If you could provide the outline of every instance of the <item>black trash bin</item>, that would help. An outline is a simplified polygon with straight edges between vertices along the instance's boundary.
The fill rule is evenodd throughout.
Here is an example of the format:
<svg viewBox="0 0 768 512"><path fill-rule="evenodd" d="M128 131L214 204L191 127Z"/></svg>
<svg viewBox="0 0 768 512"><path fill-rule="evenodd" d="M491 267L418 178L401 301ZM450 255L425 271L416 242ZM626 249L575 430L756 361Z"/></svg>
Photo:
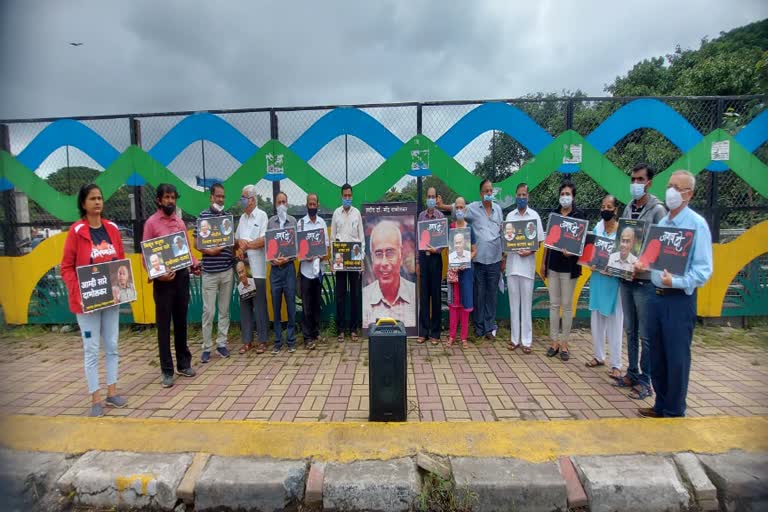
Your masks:
<svg viewBox="0 0 768 512"><path fill-rule="evenodd" d="M406 330L403 322L389 318L382 318L369 325L368 339L369 353L369 421L384 421L388 422L407 421L407 341Z"/></svg>

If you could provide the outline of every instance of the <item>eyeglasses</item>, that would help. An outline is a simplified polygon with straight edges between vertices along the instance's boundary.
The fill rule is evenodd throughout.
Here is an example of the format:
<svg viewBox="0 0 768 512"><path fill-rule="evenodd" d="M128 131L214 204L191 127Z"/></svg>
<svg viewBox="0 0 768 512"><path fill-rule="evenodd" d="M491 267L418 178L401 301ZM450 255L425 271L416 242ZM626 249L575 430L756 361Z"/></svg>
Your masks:
<svg viewBox="0 0 768 512"><path fill-rule="evenodd" d="M387 249L385 250L377 250L373 252L374 259L380 261L385 259L391 262L395 261L398 255L398 250L394 249Z"/></svg>

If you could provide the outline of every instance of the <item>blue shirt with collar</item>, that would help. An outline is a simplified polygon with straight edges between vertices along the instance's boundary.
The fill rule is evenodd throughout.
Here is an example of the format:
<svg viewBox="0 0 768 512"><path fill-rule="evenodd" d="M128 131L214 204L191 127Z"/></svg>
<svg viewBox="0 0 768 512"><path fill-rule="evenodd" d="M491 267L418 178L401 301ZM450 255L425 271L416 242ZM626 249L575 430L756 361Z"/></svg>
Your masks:
<svg viewBox="0 0 768 512"><path fill-rule="evenodd" d="M689 263L684 276L672 276L672 288L683 289L687 295L692 295L696 289L704 285L712 275L713 269L712 238L707 222L703 217L686 206L671 220L669 214L662 218L658 225L665 227L686 228L695 230L693 249L690 256ZM662 283L661 277L664 272L653 270L651 274L651 280L656 287L663 288L669 288Z"/></svg>

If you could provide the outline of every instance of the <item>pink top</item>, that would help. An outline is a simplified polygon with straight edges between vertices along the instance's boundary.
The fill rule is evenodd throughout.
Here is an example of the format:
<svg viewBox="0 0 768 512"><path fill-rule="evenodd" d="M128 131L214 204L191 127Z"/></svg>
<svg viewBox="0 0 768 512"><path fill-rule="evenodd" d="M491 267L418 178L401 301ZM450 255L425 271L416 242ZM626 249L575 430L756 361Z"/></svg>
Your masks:
<svg viewBox="0 0 768 512"><path fill-rule="evenodd" d="M162 210L158 210L146 220L144 225L142 241L168 235L180 231L184 232L186 240L189 248L190 246L186 227L182 219L175 214L168 216ZM193 266L196 266L198 263L194 255L190 252L192 259Z"/></svg>

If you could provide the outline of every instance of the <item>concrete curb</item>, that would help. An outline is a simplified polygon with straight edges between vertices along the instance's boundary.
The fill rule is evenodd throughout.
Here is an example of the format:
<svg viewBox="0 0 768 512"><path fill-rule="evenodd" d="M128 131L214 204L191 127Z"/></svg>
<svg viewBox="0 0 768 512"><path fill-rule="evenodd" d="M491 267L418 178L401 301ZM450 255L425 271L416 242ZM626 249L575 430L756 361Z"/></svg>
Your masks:
<svg viewBox="0 0 768 512"><path fill-rule="evenodd" d="M345 463L237 457L220 457L203 454L149 454L118 452L89 452L80 456L38 452L16 452L0 449L0 499L4 510L64 510L73 504L102 507L130 507L181 511L192 505L197 510L382 510L417 510L431 502L414 457ZM453 496L468 503L473 511L509 510L512 505L516 511L549 511L583 507L595 512L614 510L630 511L677 510L768 510L768 453L731 452L715 455L692 454L599 456L563 458L555 462L533 463L511 458L449 458L444 462L453 470Z"/></svg>

